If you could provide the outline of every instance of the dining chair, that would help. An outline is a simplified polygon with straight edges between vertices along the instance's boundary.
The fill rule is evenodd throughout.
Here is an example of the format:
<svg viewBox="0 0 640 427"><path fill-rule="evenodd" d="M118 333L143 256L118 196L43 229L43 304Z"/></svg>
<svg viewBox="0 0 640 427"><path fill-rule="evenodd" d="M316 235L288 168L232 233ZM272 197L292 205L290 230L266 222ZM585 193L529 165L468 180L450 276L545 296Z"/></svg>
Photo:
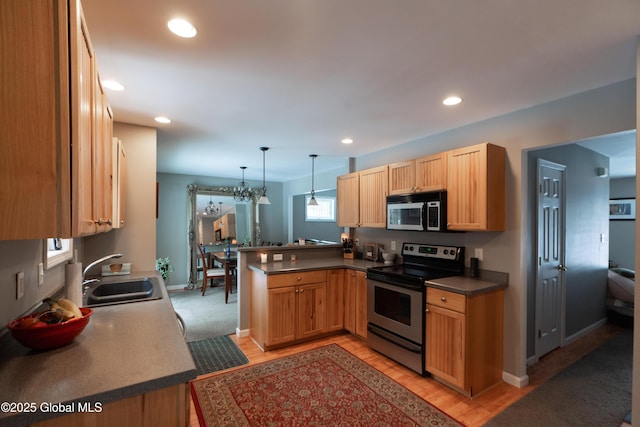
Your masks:
<svg viewBox="0 0 640 427"><path fill-rule="evenodd" d="M217 278L222 278L224 281L225 275L225 270L222 268L213 268L213 263L207 261L207 258L201 244L197 244L202 260L203 279L202 288L202 296L206 295L205 294L209 279L213 286L213 280Z"/></svg>

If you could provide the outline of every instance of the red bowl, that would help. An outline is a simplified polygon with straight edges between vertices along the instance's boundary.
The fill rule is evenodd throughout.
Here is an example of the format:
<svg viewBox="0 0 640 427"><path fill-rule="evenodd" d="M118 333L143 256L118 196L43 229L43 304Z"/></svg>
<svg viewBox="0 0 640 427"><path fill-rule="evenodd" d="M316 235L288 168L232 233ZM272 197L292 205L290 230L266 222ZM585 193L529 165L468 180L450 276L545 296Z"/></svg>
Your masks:
<svg viewBox="0 0 640 427"><path fill-rule="evenodd" d="M84 317L71 319L63 323L47 325L38 327L23 327L19 326L20 322L24 319L36 316L31 315L16 319L9 323L8 327L15 339L23 345L35 350L47 350L57 348L71 343L84 329L88 323L89 319L93 312L92 308L79 308Z"/></svg>

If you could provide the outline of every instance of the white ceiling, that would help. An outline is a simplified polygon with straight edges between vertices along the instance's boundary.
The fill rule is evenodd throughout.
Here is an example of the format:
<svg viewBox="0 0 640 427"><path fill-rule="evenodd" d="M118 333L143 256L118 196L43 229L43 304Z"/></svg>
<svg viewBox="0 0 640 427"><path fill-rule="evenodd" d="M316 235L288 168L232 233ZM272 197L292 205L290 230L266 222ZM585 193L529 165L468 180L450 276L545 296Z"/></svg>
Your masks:
<svg viewBox="0 0 640 427"><path fill-rule="evenodd" d="M271 147L266 154L266 180L284 181L310 175L309 153L317 153L316 172L343 167L348 157L356 157L456 127L631 78L635 76L635 43L640 31L640 0L542 0L529 2L501 0L402 0L188 0L176 1L84 0L84 8L102 79L116 79L127 88L122 92L108 92L116 121L158 127L158 171L241 178L240 165L247 165L246 179L262 179L262 146ZM181 39L168 32L166 23L172 17L186 17L199 29L194 39ZM440 100L454 92L465 99L458 107L444 107ZM152 120L160 114L172 118L170 125L159 125ZM347 147L339 142L348 135L356 141Z"/></svg>

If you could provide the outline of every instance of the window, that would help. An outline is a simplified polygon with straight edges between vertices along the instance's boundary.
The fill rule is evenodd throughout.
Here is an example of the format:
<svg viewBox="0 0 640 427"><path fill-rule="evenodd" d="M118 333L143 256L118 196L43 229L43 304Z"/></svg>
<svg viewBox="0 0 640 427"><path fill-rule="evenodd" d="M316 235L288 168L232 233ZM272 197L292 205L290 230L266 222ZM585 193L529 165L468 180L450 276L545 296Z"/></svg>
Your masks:
<svg viewBox="0 0 640 427"><path fill-rule="evenodd" d="M335 210L336 198L334 197L320 197L316 196L315 198L318 203L318 206L309 206L310 196L305 196L305 220L308 222L336 222Z"/></svg>

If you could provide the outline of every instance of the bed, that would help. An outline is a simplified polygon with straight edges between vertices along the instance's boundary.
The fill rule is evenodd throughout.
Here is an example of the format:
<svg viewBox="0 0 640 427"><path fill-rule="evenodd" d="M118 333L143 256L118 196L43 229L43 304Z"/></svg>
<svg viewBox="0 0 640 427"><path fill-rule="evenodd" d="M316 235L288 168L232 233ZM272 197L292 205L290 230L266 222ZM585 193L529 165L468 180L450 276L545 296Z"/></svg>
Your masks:
<svg viewBox="0 0 640 427"><path fill-rule="evenodd" d="M608 291L607 304L608 309L625 316L634 317L634 297L635 271L623 268L613 268L608 270L608 276L607 287Z"/></svg>

